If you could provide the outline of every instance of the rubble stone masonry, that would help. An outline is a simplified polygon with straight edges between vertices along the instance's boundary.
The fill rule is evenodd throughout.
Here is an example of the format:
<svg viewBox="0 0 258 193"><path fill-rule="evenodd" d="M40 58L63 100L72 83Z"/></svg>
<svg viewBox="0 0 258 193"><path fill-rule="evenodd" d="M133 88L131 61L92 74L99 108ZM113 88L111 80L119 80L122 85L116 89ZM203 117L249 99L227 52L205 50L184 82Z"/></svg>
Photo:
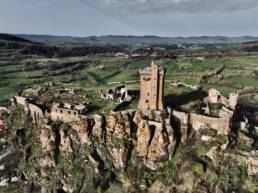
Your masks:
<svg viewBox="0 0 258 193"><path fill-rule="evenodd" d="M151 68L146 68L142 70L139 71L140 77L140 99L139 103L138 108L142 110L149 110L147 109L156 110L163 110L164 108L163 96L164 92L164 82L165 70L152 63Z"/></svg>

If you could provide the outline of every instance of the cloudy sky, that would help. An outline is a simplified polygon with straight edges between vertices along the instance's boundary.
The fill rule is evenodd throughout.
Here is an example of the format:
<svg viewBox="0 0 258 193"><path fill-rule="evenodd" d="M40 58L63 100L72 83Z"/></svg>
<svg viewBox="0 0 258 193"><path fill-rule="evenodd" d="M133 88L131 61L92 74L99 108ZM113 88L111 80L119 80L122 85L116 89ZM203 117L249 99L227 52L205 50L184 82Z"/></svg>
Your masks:
<svg viewBox="0 0 258 193"><path fill-rule="evenodd" d="M223 35L232 36L251 35L258 36L258 0L0 0L0 32L11 33L43 34L60 35L86 36L93 35L148 35L171 36L190 36L213 35Z"/></svg>

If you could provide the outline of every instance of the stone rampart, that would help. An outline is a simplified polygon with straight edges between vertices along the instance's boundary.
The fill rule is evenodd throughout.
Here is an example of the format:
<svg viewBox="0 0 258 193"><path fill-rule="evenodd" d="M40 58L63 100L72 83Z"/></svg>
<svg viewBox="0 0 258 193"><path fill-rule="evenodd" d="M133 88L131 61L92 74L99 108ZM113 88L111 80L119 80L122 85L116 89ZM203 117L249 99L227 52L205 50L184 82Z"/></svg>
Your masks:
<svg viewBox="0 0 258 193"><path fill-rule="evenodd" d="M210 117L202 115L191 113L190 116L189 123L193 129L197 131L206 128L211 128L215 130L220 134L228 134L230 130L231 122L231 117L227 117L219 118Z"/></svg>
<svg viewBox="0 0 258 193"><path fill-rule="evenodd" d="M187 125L189 124L189 114L186 113L173 110L172 112L172 116L181 122L182 124Z"/></svg>
<svg viewBox="0 0 258 193"><path fill-rule="evenodd" d="M80 115L80 114L78 110L69 109L63 108L54 108L54 106L51 110L50 115L50 119L54 121L71 122L79 121L85 117L86 116Z"/></svg>
<svg viewBox="0 0 258 193"><path fill-rule="evenodd" d="M173 110L171 113L172 117L181 123L181 126L189 126L197 131L206 128L211 128L222 134L226 134L230 131L232 115L220 117L218 118L201 115L193 113L186 113ZM86 116L82 115L79 110L63 108L53 105L50 112L45 114L41 108L36 105L27 102L26 98L22 97L15 97L17 103L24 105L28 110L30 116L35 123L41 123L45 118L49 118L53 121L60 121L68 123L71 122L77 122L82 120L86 118ZM143 110L142 115L150 120L157 121L165 120L167 117L166 113L163 114L162 111L155 111Z"/></svg>
<svg viewBox="0 0 258 193"><path fill-rule="evenodd" d="M24 106L25 105L27 105L27 98L19 96L15 96L15 99L16 103L17 103Z"/></svg>
<svg viewBox="0 0 258 193"><path fill-rule="evenodd" d="M33 104L28 104L29 114L32 119L34 123L42 123L44 119L45 118L44 113L41 108Z"/></svg>
<svg viewBox="0 0 258 193"><path fill-rule="evenodd" d="M217 118L215 117L211 117L203 115L201 115L193 113L186 113L173 110L172 113L173 118L174 118L182 124L180 125L187 125L194 129L194 130L198 131L202 129L209 128L216 130L219 134L228 134L229 130L230 132L231 122L231 116L221 117Z"/></svg>
<svg viewBox="0 0 258 193"><path fill-rule="evenodd" d="M42 123L45 117L43 110L38 106L35 104L30 103L27 98L20 96L15 96L15 100L16 104L20 104L20 105L24 106L24 108L25 110L33 121L34 123L38 123L38 124Z"/></svg>

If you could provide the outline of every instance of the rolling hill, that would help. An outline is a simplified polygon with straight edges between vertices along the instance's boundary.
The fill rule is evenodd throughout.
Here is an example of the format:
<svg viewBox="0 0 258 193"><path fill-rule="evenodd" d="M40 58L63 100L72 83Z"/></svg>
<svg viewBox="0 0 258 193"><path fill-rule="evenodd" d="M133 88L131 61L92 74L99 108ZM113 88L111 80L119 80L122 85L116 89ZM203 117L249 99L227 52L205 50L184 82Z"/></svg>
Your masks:
<svg viewBox="0 0 258 193"><path fill-rule="evenodd" d="M17 36L8 34L0 33L0 41L5 41L20 42L31 42L30 40L22 38L23 37L19 37Z"/></svg>
<svg viewBox="0 0 258 193"><path fill-rule="evenodd" d="M247 36L237 37L215 36L211 36L189 37L170 37L148 36L121 36L117 35L97 36L80 37L66 36L39 35L17 34L18 37L28 40L37 42L52 43L73 43L78 44L82 43L91 44L101 44L124 45L129 45L133 44L146 45L158 45L162 44L162 45L185 44L224 44L239 43L257 41L258 37Z"/></svg>

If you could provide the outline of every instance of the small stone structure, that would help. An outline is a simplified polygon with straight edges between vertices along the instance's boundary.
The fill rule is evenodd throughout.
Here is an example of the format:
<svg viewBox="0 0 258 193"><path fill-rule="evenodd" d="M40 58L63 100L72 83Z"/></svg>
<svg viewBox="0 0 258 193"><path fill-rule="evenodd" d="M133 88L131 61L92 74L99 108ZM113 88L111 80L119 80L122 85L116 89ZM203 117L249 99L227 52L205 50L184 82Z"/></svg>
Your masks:
<svg viewBox="0 0 258 193"><path fill-rule="evenodd" d="M75 95L73 94L78 94L78 93L80 90L80 88L63 88L65 89L60 89L59 92L59 94L67 93L71 94Z"/></svg>
<svg viewBox="0 0 258 193"><path fill-rule="evenodd" d="M213 88L209 90L208 94L209 98L209 102L212 103L220 103L225 104L227 103L227 99L221 95L219 91Z"/></svg>
<svg viewBox="0 0 258 193"><path fill-rule="evenodd" d="M236 107L238 103L239 95L238 93L230 93L228 103L228 105L231 109L235 110Z"/></svg>
<svg viewBox="0 0 258 193"><path fill-rule="evenodd" d="M163 93L164 95L164 83L165 69L160 68L152 62L151 67L152 68L146 68L139 71L140 77L140 99L138 107L139 109L143 109L148 110L148 109L155 110L163 110L164 108Z"/></svg>
<svg viewBox="0 0 258 193"><path fill-rule="evenodd" d="M207 101L208 102L216 104L216 103L220 103L229 108L233 110L235 110L235 108L238 103L239 94L235 93L230 93L229 98L230 99L225 98L219 91L213 88L209 90Z"/></svg>
<svg viewBox="0 0 258 193"><path fill-rule="evenodd" d="M38 106L37 105L28 103L27 108L28 106L28 112L34 123L38 123L39 124L43 122L45 117L45 115L42 109Z"/></svg>
<svg viewBox="0 0 258 193"><path fill-rule="evenodd" d="M75 121L79 121L82 119L84 112L85 114L87 110L86 106L81 104L77 105L73 105L65 103L66 104L56 103L54 104L53 104L50 112L50 116L51 120L56 121L71 122Z"/></svg>
<svg viewBox="0 0 258 193"><path fill-rule="evenodd" d="M126 59L130 57L128 54L120 52L119 52L115 54L116 57L125 58Z"/></svg>
<svg viewBox="0 0 258 193"><path fill-rule="evenodd" d="M28 101L28 99L24 97L19 96L15 96L14 101L15 102L21 105L25 105L23 106L27 105Z"/></svg>
<svg viewBox="0 0 258 193"><path fill-rule="evenodd" d="M137 93L136 92L132 90L128 90L124 85L120 86L119 86L113 89L109 89L106 94L101 90L99 94L100 94L100 98L104 100L116 100L120 103L125 102L129 102L134 98Z"/></svg>
<svg viewBox="0 0 258 193"><path fill-rule="evenodd" d="M31 101L27 98L20 96L15 96L15 97L12 101L12 103L19 104L23 106L24 106L26 113L32 118L33 122L39 124L43 122L45 117L45 113L43 109L38 105L33 103L33 101Z"/></svg>
<svg viewBox="0 0 258 193"><path fill-rule="evenodd" d="M113 90L114 89L110 89L106 92L108 93L105 93L101 90L99 94L101 99L104 100L114 100L115 98L115 94Z"/></svg>
<svg viewBox="0 0 258 193"><path fill-rule="evenodd" d="M23 91L24 94L22 95L24 95L31 96L29 95L39 96L45 92L47 88L45 87L43 87L39 85L36 85Z"/></svg>
<svg viewBox="0 0 258 193"><path fill-rule="evenodd" d="M197 91L195 90L200 90L201 88L201 86L199 85L191 85L187 84L180 80L171 80L173 81L169 81L169 85L171 85L173 87L186 87L191 89L192 90Z"/></svg>

